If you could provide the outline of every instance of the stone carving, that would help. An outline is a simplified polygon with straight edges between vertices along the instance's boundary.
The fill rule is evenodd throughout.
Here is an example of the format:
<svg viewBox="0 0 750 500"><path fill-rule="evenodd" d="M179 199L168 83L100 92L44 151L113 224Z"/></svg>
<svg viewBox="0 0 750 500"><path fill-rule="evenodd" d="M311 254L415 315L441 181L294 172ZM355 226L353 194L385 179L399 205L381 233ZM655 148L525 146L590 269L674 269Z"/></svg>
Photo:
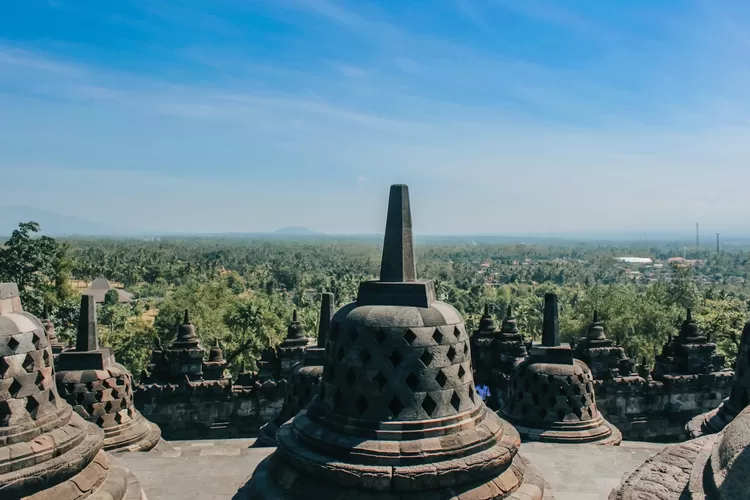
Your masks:
<svg viewBox="0 0 750 500"><path fill-rule="evenodd" d="M687 315L676 338L671 337L663 349L661 354L656 356L653 376L654 380L664 380L670 377L678 376L707 374L724 370L725 361L724 357L716 352L716 345L708 340L707 336L700 332L697 323L693 320L691 310L687 308Z"/></svg>
<svg viewBox="0 0 750 500"><path fill-rule="evenodd" d="M223 353L217 340L215 346L210 350L208 361L204 361L205 350L201 345L195 327L190 321L189 312L185 310L183 324L177 326L177 337L170 347L164 349L158 339L152 352L150 361L147 366L148 372L142 375L142 382L146 384L183 384L189 382L193 384L207 383L231 386L231 381L225 374L226 362L223 357Z"/></svg>
<svg viewBox="0 0 750 500"><path fill-rule="evenodd" d="M203 375L205 380L219 380L225 378L225 371L227 363L223 356L223 351L220 346L219 340L216 338L215 346L210 349L209 354L208 361L203 363Z"/></svg>
<svg viewBox="0 0 750 500"><path fill-rule="evenodd" d="M83 294L81 305L77 336L76 349L63 351L58 360L58 370L55 378L58 391L81 417L101 427L104 431L104 449L111 452L124 451L147 451L155 447L160 441L161 433L158 427L144 418L133 405L132 375L126 368L116 362L111 349L99 347L96 313L96 304L93 296Z"/></svg>
<svg viewBox="0 0 750 500"><path fill-rule="evenodd" d="M525 341L522 334L518 331L517 323L512 311L512 306L508 306L506 314L499 329L496 326L493 318L490 314L488 305L485 305L484 313L480 320L479 328L472 336L472 361L477 384L487 384L491 389L487 403L493 410L503 405L503 396L508 390L510 375L515 364L528 355Z"/></svg>
<svg viewBox="0 0 750 500"><path fill-rule="evenodd" d="M593 320L586 336L580 338L573 351L574 357L584 362L590 369L594 378L598 380L610 379L634 374L635 362L627 356L623 348L615 345L614 341L606 337L603 324L599 320L598 312L595 311Z"/></svg>
<svg viewBox="0 0 750 500"><path fill-rule="evenodd" d="M293 368L297 363L301 362L306 348L310 342L310 338L305 334L304 326L298 319L296 308L293 312L292 320L288 327L286 339L277 347L277 352L279 360L279 369L278 378L288 380Z"/></svg>
<svg viewBox="0 0 750 500"><path fill-rule="evenodd" d="M528 358L518 363L512 371L508 400L500 413L514 425L525 440L561 443L588 443L608 445L619 445L622 439L620 432L602 417L596 406L593 376L586 364L573 358L570 346L560 344L557 298L555 294L547 293L545 299L542 344L533 346Z"/></svg>
<svg viewBox="0 0 750 500"><path fill-rule="evenodd" d="M332 319L326 346L323 379L309 406L277 431L278 449L257 467L250 482L238 493L238 498L267 499L416 499L541 499L544 491L543 480L529 463L517 453L521 440L512 426L487 409L474 390L469 339L461 316L453 307L435 300L433 281L416 279L408 190L406 186L391 187L380 280L361 283L357 301L341 308Z"/></svg>
<svg viewBox="0 0 750 500"><path fill-rule="evenodd" d="M283 407L277 416L261 428L255 446L261 447L276 446L276 432L280 426L298 414L300 410L308 406L322 377L325 354L325 346L328 331L334 312L334 296L330 293L322 293L317 346L307 348L304 353L303 361L294 366L287 385L287 391Z"/></svg>
<svg viewBox="0 0 750 500"><path fill-rule="evenodd" d="M55 384L55 373L51 348L43 325L37 318L22 310L16 285L3 283L0 287L0 302L6 301L0 307L0 497L4 499L63 500L86 499L97 500L145 500L145 496L134 476L126 469L112 463L110 456L102 450L103 431L81 418L58 394Z"/></svg>
<svg viewBox="0 0 750 500"><path fill-rule="evenodd" d="M668 499L713 500L731 500L748 498L747 479L750 474L750 408L745 408L721 433L701 437L681 444L671 446L646 462L630 475L624 479L620 486L610 494L609 500L664 500Z"/></svg>
<svg viewBox="0 0 750 500"><path fill-rule="evenodd" d="M730 395L719 407L709 412L696 416L686 427L688 435L693 439L703 435L716 433L722 430L735 418L738 413L748 406L750 399L750 321L744 325L739 350L737 357L732 387Z"/></svg>

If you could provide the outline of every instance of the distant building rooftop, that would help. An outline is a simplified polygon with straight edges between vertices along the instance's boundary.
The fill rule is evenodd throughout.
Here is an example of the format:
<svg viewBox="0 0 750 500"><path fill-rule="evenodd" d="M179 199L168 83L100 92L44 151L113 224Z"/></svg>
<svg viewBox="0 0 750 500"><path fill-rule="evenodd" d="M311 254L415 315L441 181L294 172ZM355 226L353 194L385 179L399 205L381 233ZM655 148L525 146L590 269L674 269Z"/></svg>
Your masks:
<svg viewBox="0 0 750 500"><path fill-rule="evenodd" d="M624 263L639 264L652 264L653 262L652 258L636 257L619 257L616 259Z"/></svg>
<svg viewBox="0 0 750 500"><path fill-rule="evenodd" d="M128 303L132 301L133 295L125 290L114 288L107 279L103 277L99 277L93 281L89 287L83 292L86 295L93 295L96 303L102 303L108 291L113 290L117 291L119 303Z"/></svg>

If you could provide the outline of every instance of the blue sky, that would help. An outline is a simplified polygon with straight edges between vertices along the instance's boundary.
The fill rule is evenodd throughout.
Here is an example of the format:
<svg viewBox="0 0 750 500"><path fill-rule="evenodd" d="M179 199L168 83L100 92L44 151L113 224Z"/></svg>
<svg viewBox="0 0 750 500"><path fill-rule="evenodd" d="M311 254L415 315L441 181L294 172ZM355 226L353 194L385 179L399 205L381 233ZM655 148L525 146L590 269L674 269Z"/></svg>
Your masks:
<svg viewBox="0 0 750 500"><path fill-rule="evenodd" d="M117 0L28 0L0 3L0 205L31 205L123 228L148 231L264 231L294 224L328 232L382 232L388 184L409 183L417 232L435 234L683 230L689 235L698 219L706 232L749 230L750 94L750 5L743 1L460 0L360 1L308 0Z"/></svg>

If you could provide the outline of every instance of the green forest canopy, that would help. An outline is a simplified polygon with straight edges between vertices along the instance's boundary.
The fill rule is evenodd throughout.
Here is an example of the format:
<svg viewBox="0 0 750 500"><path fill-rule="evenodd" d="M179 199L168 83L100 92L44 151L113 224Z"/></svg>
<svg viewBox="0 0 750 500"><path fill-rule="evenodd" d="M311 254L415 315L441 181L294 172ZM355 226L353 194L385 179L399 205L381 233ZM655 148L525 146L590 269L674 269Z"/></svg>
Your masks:
<svg viewBox="0 0 750 500"><path fill-rule="evenodd" d="M22 223L0 249L0 281L17 282L25 308L40 317L46 305L61 338L72 339L79 301L78 292L71 284L71 279L89 281L101 275L126 287L136 298L131 304L120 304L112 294L99 308L101 342L114 348L118 359L136 373L145 368L154 341L171 342L183 311L187 308L206 347L218 339L230 359L233 371L242 363L253 366L263 348L276 345L284 338L292 310L298 309L310 335L316 334L319 293L333 291L339 306L355 298L360 281L377 277L381 248L372 240L310 238L291 241L232 238L178 238L147 241L132 239L55 239L39 235L38 223ZM739 248L719 253L693 250L690 257L704 261L698 268L673 264L646 268L630 267L616 260L619 255L635 255L662 260L681 255L684 250L672 244L581 243L563 242L545 245L430 243L416 246L419 276L435 279L439 298L455 306L464 316L470 329L475 328L485 302L498 317L512 303L521 331L538 339L541 331L543 293L554 290L560 297L561 329L565 340L584 333L596 308L610 337L622 344L630 356L650 364L684 317L686 307L693 307L697 320L732 363L737 351L742 326L748 315L750 252Z"/></svg>

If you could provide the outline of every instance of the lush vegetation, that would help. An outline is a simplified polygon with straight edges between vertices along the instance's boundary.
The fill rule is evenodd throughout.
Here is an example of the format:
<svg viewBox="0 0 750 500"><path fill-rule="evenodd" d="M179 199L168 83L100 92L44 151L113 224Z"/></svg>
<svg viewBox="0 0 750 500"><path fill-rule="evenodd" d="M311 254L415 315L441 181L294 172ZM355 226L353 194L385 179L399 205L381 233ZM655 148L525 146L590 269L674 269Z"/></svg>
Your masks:
<svg viewBox="0 0 750 500"><path fill-rule="evenodd" d="M113 347L119 359L137 373L144 368L155 339L169 343L186 308L206 347L219 339L235 370L241 362L253 366L263 348L283 340L292 309L297 308L311 335L316 332L318 293L332 290L340 304L355 298L359 281L377 276L381 250L376 241L351 239L256 240L221 238L164 239L156 241L105 239L57 240L37 235L38 224L22 223L0 250L0 281L18 282L25 308L40 317L46 306L61 338L72 339L79 299L71 280L89 281L101 275L125 287L137 297L131 304L119 304L116 292L110 292L99 310L101 341ZM455 306L465 317L470 328L475 327L485 302L498 317L510 303L524 332L538 338L541 332L543 293L555 290L560 296L562 334L569 339L585 332L595 308L600 312L609 336L618 340L634 358L650 364L671 333L675 333L687 307L692 307L700 324L731 361L737 352L740 333L748 312L750 253L740 249L715 254L707 251L690 256L705 261L695 269L678 263L638 270L618 262L614 257L631 254L664 259L684 253L675 245L621 245L559 243L539 245L440 243L417 245L420 276L434 278L440 298Z"/></svg>

